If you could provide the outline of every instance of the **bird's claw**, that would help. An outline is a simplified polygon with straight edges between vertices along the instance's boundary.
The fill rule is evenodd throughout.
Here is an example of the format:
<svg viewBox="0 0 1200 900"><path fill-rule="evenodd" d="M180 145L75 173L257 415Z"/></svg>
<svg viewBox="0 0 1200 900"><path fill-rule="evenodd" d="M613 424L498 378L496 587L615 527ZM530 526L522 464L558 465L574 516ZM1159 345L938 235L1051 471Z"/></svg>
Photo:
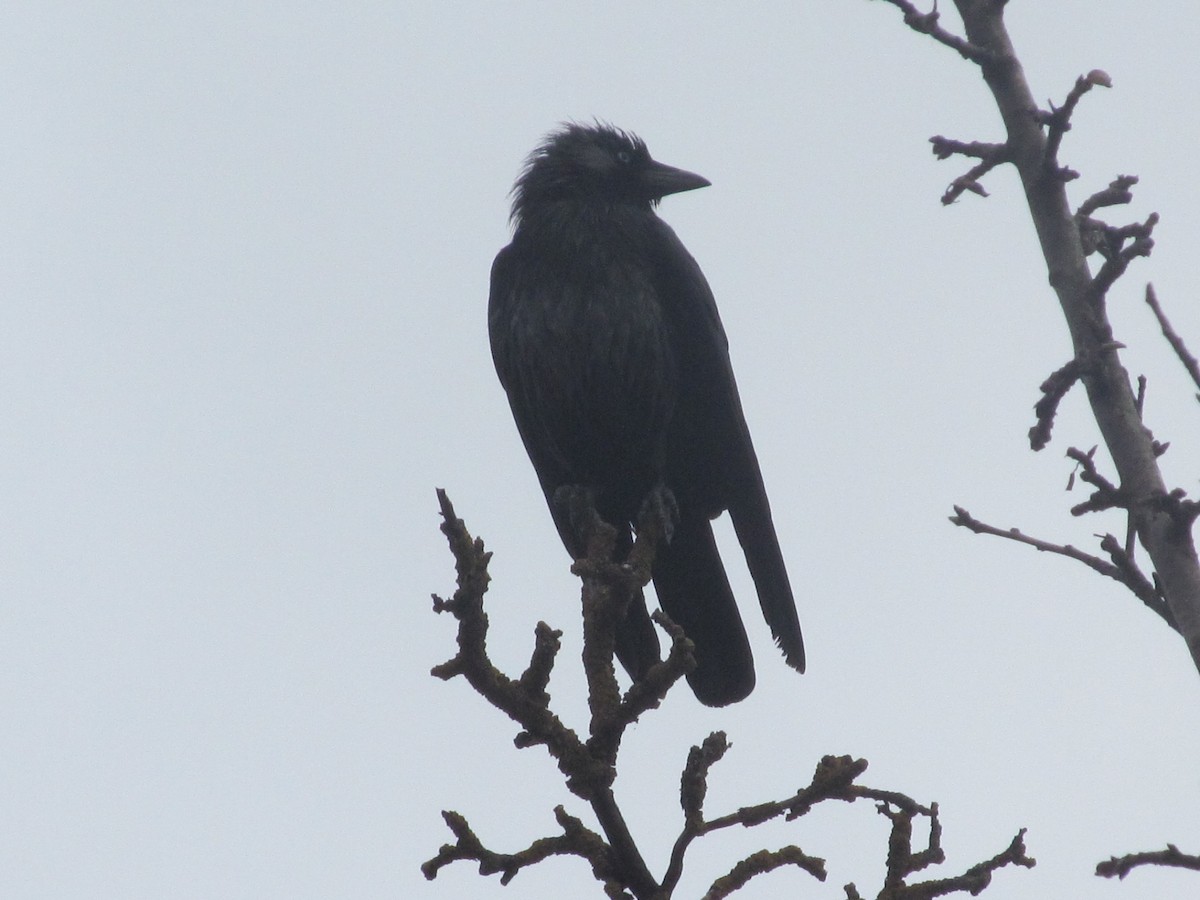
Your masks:
<svg viewBox="0 0 1200 900"><path fill-rule="evenodd" d="M646 522L648 516L659 527L664 541L669 544L673 536L675 527L679 519L679 507L673 492L664 484L660 483L650 490L643 502L639 515L639 522Z"/></svg>
<svg viewBox="0 0 1200 900"><path fill-rule="evenodd" d="M568 484L557 487L553 494L553 506L565 517L572 535L580 548L587 548L591 538L604 523L596 509L594 491L585 485Z"/></svg>

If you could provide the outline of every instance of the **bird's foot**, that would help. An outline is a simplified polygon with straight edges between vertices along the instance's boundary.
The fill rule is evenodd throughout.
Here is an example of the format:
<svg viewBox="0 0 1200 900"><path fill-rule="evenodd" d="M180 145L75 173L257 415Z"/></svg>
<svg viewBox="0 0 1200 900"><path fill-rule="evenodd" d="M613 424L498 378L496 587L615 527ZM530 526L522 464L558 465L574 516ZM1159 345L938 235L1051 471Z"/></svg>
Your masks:
<svg viewBox="0 0 1200 900"><path fill-rule="evenodd" d="M596 509L594 490L584 485L569 484L556 487L552 498L555 509L565 518L576 546L575 557L589 555L587 550L593 539L607 526Z"/></svg>
<svg viewBox="0 0 1200 900"><path fill-rule="evenodd" d="M659 483L646 495L639 512L639 528L645 528L648 522L652 528L657 526L665 543L670 543L676 526L679 520L679 508L674 494L665 484Z"/></svg>

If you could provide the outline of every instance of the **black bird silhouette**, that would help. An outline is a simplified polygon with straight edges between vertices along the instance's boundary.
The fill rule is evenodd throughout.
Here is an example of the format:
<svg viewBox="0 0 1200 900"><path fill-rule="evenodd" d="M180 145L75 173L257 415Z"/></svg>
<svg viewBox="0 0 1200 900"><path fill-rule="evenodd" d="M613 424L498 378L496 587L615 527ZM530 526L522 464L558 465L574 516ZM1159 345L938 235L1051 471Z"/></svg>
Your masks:
<svg viewBox="0 0 1200 900"><path fill-rule="evenodd" d="M741 405L715 300L697 263L653 208L663 196L710 185L705 178L652 160L642 139L607 125L567 124L551 134L531 155L513 190L514 239L496 256L491 275L489 334L496 369L561 537L572 556L583 556L578 517L580 497L619 533L619 552L627 552L640 511L648 501L670 514L671 540L660 547L651 573L660 605L694 642L697 668L688 678L695 695L705 704L719 706L745 698L756 683L750 646L715 541L710 520L728 509L756 587L763 614L788 663L802 673L805 663L801 632L760 469ZM659 643L642 598L636 598L617 633L617 656L635 681L659 658Z"/></svg>

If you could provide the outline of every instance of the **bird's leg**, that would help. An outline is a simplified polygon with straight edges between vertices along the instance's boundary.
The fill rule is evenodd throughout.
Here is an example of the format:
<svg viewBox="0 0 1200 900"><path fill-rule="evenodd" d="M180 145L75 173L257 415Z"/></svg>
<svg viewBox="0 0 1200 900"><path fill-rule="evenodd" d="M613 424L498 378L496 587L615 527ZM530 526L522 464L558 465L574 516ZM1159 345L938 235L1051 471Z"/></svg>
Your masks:
<svg viewBox="0 0 1200 900"><path fill-rule="evenodd" d="M660 482L651 489L644 499L639 514L639 528L652 521L659 528L663 540L669 544L672 538L675 527L679 520L679 508L675 497L670 488Z"/></svg>
<svg viewBox="0 0 1200 900"><path fill-rule="evenodd" d="M604 530L606 524L597 511L594 490L588 486L576 484L568 484L557 487L552 495L555 508L568 524L571 536L576 546L572 553L577 558L590 555L589 549L592 539Z"/></svg>

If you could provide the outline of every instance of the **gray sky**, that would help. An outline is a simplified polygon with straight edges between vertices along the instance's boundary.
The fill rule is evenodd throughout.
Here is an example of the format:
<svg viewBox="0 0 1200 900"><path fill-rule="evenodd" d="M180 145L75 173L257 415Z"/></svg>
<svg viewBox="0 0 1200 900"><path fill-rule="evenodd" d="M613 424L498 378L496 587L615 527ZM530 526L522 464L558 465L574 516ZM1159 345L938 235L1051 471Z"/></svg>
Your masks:
<svg viewBox="0 0 1200 900"><path fill-rule="evenodd" d="M940 208L939 193L965 167L932 159L928 136L997 140L1000 125L974 67L905 28L893 7L867 2L731 4L17 4L0 18L0 188L6 213L0 226L0 486L0 895L17 898L548 897L593 891L581 861L552 861L503 888L463 864L427 884L417 869L449 837L438 811L460 810L495 849L514 850L553 830L553 805L584 815L543 751L512 748L513 726L460 682L439 683L427 671L453 653L453 621L430 612L429 593L452 591L453 565L437 526L436 485L495 553L490 608L495 659L519 672L539 618L566 631L553 688L557 708L581 727L578 595L492 369L484 328L488 266L507 238L508 190L525 154L561 119L601 117L643 135L657 159L705 174L713 187L667 200L660 209L705 269L719 302L801 610L811 668L799 678L773 653L736 551L727 554L760 663L757 692L732 710L705 710L683 689L627 735L618 795L657 872L679 827L677 782L689 746L722 727L734 748L710 778L709 811L789 795L827 752L868 757L866 783L941 803L947 875L1000 851L1023 825L1037 869L1000 872L987 898L1194 896L1196 875L1141 870L1119 885L1090 875L1097 860L1170 842L1200 852L1200 685L1181 641L1121 588L1074 563L951 527L953 503L990 522L1090 548L1120 517L1070 518L1065 447L1097 443L1081 394L1066 399L1050 449L1033 455L1025 441L1040 380L1068 359L1069 344L1011 171L988 177L992 197ZM1113 315L1131 373L1149 375L1148 424L1173 447L1163 462L1172 483L1194 491L1200 423L1191 389L1139 299L1149 278L1179 329L1200 350L1194 250L1200 243L1193 61L1200 23L1193 6L1076 2L1010 4L1009 20L1037 96L1061 101L1077 75L1099 66L1116 84L1084 99L1062 157L1085 176L1071 187L1075 203L1125 171L1143 176L1134 205L1112 221L1162 214L1155 252L1114 289ZM861 803L702 845L681 896L695 896L745 850L794 842L829 861L825 886L790 871L766 878L743 896L841 897L844 882L877 890L887 823Z"/></svg>

